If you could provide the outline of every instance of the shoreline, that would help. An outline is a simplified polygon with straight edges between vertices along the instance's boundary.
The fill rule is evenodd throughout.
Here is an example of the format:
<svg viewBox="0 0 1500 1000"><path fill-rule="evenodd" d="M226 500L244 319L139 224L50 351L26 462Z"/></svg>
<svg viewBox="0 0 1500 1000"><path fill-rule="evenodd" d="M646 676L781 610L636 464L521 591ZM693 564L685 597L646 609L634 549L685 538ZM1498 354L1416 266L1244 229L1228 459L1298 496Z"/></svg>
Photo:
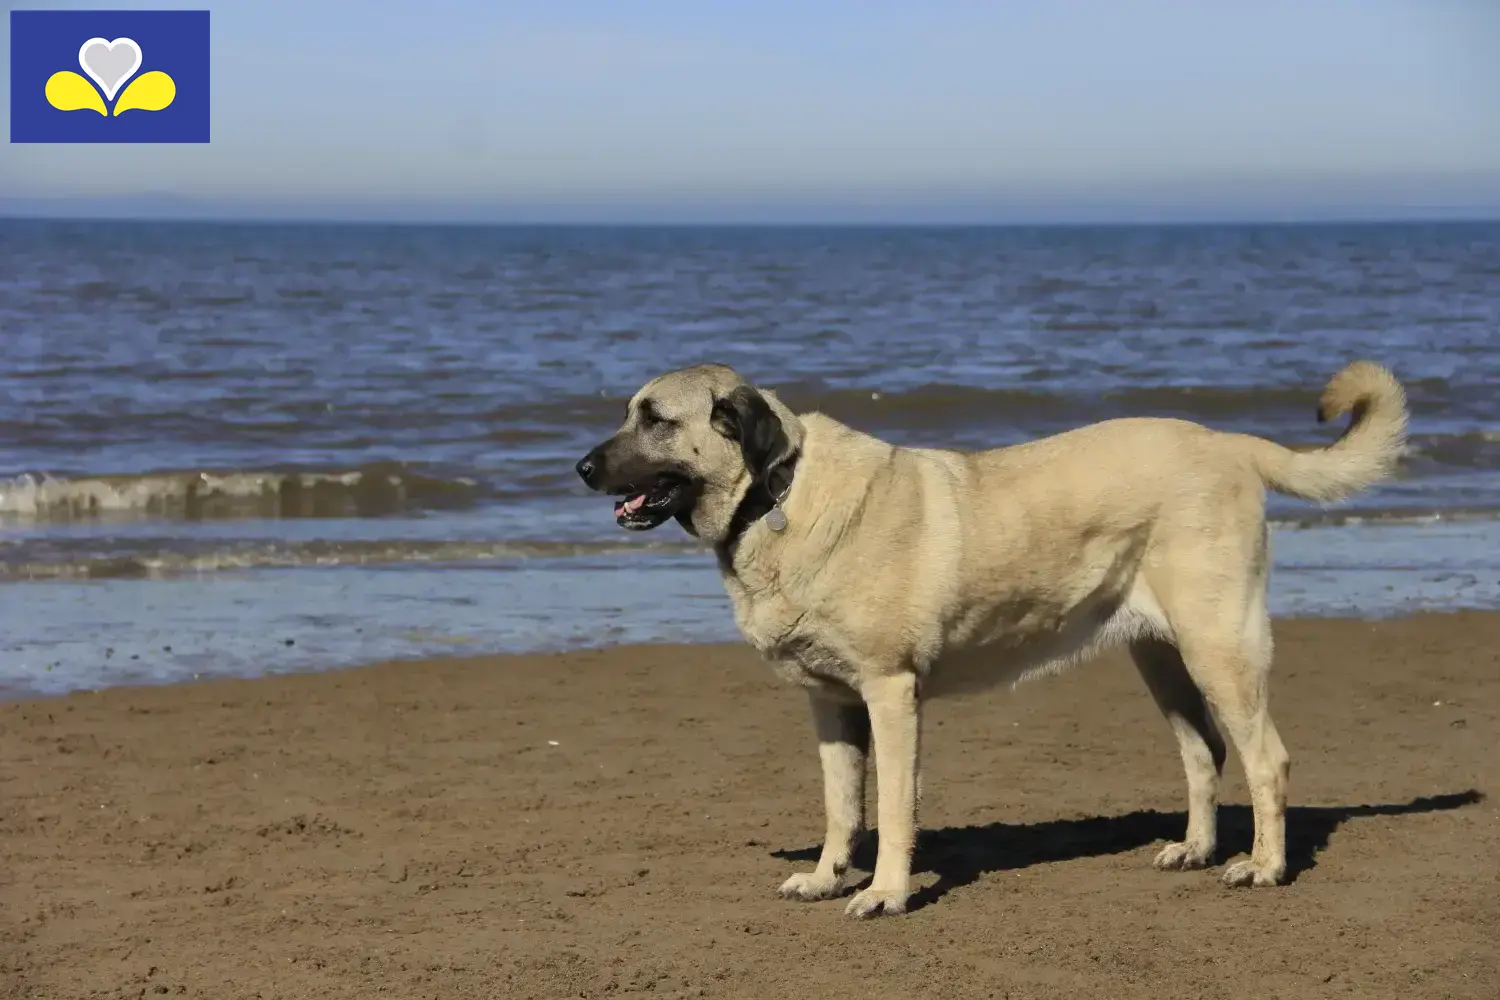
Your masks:
<svg viewBox="0 0 1500 1000"><path fill-rule="evenodd" d="M931 702L925 727L922 829L914 870L921 903L906 917L851 924L837 905L779 901L774 887L813 858L823 832L818 756L802 693L777 682L745 645L638 645L559 653L395 661L315 673L115 688L0 704L0 978L24 998L175 995L230 1000L277 996L362 997L384 990L411 997L760 996L791 990L822 997L867 996L871 985L920 996L939 974L953 997L1073 995L1083 1000L1218 995L1228 987L1277 997L1489 997L1500 978L1500 910L1491 863L1500 853L1500 613L1465 611L1382 620L1278 619L1270 705L1293 760L1288 836L1294 880L1282 889L1225 890L1210 871L1161 874L1149 866L1162 842L1181 836L1186 789L1172 734L1129 664L1116 655L1014 689ZM1244 780L1231 754L1220 803L1222 862L1250 847Z"/></svg>
<svg viewBox="0 0 1500 1000"><path fill-rule="evenodd" d="M754 658L754 650L741 639L709 638L705 640L617 642L531 650L490 650L462 653L374 658L365 662L340 663L254 674L212 674L158 681L135 681L55 692L36 691L0 684L0 708L19 704L52 702L77 696L93 696L117 692L141 692L224 683L239 684L295 678L351 674L375 670L425 669L447 665L467 665L479 662L524 662L531 666L578 656L616 655L630 657L698 651L711 656L735 655L736 650ZM1444 620L1462 620L1471 615L1500 621L1500 609L1456 607L1444 610L1418 609L1405 613L1365 616L1330 614L1282 614L1272 616L1273 628L1294 624L1327 624L1339 627ZM1089 660L1068 669L1068 673L1086 670ZM1119 653L1111 648L1100 655L1105 658Z"/></svg>

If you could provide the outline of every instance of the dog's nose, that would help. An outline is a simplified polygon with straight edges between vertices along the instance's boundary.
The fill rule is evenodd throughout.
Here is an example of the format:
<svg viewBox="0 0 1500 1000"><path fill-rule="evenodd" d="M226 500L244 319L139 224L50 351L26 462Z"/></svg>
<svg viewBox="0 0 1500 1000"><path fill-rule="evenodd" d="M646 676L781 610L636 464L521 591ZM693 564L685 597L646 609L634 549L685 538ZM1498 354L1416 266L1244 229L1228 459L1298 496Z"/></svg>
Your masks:
<svg viewBox="0 0 1500 1000"><path fill-rule="evenodd" d="M591 454L586 456L577 463L575 468L577 473L586 485L593 486L598 469L598 464L595 457Z"/></svg>

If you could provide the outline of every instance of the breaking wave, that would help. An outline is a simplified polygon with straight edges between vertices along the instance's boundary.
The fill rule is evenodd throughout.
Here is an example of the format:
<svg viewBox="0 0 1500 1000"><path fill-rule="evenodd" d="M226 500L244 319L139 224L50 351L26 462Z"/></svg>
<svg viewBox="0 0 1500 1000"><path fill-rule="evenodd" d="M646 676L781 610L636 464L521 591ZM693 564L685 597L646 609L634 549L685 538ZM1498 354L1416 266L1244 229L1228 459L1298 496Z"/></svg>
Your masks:
<svg viewBox="0 0 1500 1000"><path fill-rule="evenodd" d="M16 521L57 521L146 517L187 520L372 517L421 510L460 509L477 504L487 491L475 480L467 477L444 478L415 472L397 463L380 463L339 471L198 471L70 477L26 473L0 482L0 519Z"/></svg>
<svg viewBox="0 0 1500 1000"><path fill-rule="evenodd" d="M396 462L374 463L343 469L196 470L97 475L55 475L31 472L0 480L0 524L41 524L86 521L209 521L387 517L429 511L462 511L496 504L543 505L583 492L566 461L529 457L488 476L467 470L442 474ZM1397 478L1415 480L1500 469L1500 430L1483 429L1461 434L1413 435ZM1294 441L1267 434L1299 450L1321 446L1325 441ZM950 404L933 400L927 417L942 418ZM900 421L904 427L921 427L908 405Z"/></svg>

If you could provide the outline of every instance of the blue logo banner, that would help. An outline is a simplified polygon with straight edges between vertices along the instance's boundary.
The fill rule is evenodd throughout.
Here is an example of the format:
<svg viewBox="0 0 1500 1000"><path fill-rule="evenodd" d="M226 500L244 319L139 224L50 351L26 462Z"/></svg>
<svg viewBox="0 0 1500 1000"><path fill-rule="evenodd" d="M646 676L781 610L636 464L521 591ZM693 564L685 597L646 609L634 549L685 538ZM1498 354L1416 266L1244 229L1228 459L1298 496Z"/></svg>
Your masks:
<svg viewBox="0 0 1500 1000"><path fill-rule="evenodd" d="M10 12L11 143L206 143L210 141L210 40L208 11L48 10L17 10Z"/></svg>

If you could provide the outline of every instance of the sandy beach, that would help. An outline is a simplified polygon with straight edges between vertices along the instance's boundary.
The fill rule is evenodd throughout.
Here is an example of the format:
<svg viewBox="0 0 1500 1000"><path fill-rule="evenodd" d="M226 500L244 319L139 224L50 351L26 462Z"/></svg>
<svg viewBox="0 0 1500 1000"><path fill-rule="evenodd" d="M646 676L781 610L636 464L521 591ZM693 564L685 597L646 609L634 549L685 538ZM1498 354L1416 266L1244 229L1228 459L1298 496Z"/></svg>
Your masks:
<svg viewBox="0 0 1500 1000"><path fill-rule="evenodd" d="M838 904L788 904L773 893L787 874L810 865L822 833L818 761L801 694L779 686L743 647L626 647L566 654L397 663L311 675L121 689L0 705L1 967L9 995L30 998L187 996L207 998L852 997L1494 997L1500 989L1500 820L1493 795L1500 782L1500 614L1466 613L1381 621L1280 621L1272 706L1293 759L1289 836L1295 881L1280 890L1226 891L1209 872L1158 874L1148 865L1159 843L1182 832L1184 785L1173 739L1128 663L1114 656L1055 680L929 707L917 905L906 918L851 923ZM1225 857L1248 849L1249 817L1238 760L1231 757L1221 813Z"/></svg>

